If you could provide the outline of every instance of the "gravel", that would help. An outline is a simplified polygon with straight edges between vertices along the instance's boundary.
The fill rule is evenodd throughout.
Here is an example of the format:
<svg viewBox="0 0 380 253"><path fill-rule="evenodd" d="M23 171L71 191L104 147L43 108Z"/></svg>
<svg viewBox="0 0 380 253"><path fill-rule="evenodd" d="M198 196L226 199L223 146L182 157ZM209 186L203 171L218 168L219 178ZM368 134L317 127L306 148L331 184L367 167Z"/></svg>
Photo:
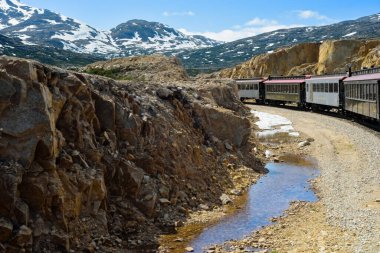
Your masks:
<svg viewBox="0 0 380 253"><path fill-rule="evenodd" d="M327 209L326 217L330 224L350 230L356 234L358 241L353 247L355 252L380 252L380 204L375 201L380 198L380 134L376 132L349 120L341 119L315 113L260 106L251 106L257 110L277 114L285 117L292 121L296 130L302 132L305 137L313 137L316 141L309 147L311 156L317 159L321 175L320 179L317 184L317 189L322 203Z"/></svg>

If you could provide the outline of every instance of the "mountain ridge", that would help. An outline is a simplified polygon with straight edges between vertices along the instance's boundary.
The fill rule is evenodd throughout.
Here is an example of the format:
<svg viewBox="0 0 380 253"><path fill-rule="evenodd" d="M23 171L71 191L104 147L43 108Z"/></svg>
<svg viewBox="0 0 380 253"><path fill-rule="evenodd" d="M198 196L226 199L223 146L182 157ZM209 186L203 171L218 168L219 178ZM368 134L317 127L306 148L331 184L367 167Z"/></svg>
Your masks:
<svg viewBox="0 0 380 253"><path fill-rule="evenodd" d="M163 24L157 22L141 21L133 20L123 23L109 31L101 31L83 22L51 11L46 9L40 9L28 6L16 0L0 0L0 33L7 36L20 38L25 45L38 45L49 46L60 49L72 51L78 53L94 54L98 56L111 57L123 57L133 55L160 53L164 53L168 54L191 49L208 47L220 44L221 43L204 37L186 35L175 29ZM144 26L137 29L130 23L143 22ZM119 38L118 34L124 34L124 36Z"/></svg>
<svg viewBox="0 0 380 253"><path fill-rule="evenodd" d="M380 38L380 13L375 14L363 17L353 20L349 20L323 26L310 26L285 29L281 29L219 45L211 48L194 50L178 54L178 56L181 60L187 69L206 69L217 70L230 67L246 61L255 56L265 53L271 53L275 50L284 47L292 46L297 44L309 42L322 42L327 40L348 39L363 39Z"/></svg>

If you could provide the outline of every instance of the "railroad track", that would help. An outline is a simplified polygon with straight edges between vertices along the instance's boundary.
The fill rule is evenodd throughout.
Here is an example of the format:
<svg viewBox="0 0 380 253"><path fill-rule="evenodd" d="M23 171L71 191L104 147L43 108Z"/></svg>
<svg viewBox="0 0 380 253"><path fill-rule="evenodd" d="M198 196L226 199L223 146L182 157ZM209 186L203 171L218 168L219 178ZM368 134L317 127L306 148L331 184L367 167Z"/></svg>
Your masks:
<svg viewBox="0 0 380 253"><path fill-rule="evenodd" d="M254 105L266 106L271 107L282 108L290 110L298 111L302 111L314 113L318 113L323 115L332 117L344 119L358 124L380 133L380 125L376 122L372 120L367 120L359 117L353 114L347 115L340 112L335 109L334 110L336 111L324 111L320 110L314 111L298 107L295 105L286 105L282 106L278 105L258 104L254 102L245 101L242 103L252 105Z"/></svg>

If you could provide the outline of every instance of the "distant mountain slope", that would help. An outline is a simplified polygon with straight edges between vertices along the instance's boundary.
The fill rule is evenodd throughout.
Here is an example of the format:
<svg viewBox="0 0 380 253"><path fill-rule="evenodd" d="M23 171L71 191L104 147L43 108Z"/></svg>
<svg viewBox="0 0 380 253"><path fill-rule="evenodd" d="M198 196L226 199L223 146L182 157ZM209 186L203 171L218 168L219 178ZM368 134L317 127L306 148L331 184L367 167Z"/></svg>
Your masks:
<svg viewBox="0 0 380 253"><path fill-rule="evenodd" d="M92 55L86 54L79 54L74 52L47 47L28 45L23 44L21 40L16 38L11 38L1 35L0 36L0 55L6 55L32 59L39 61L43 63L65 67L85 65L103 59L103 58Z"/></svg>
<svg viewBox="0 0 380 253"><path fill-rule="evenodd" d="M270 53L279 48L306 42L319 42L327 40L342 39L375 38L380 38L380 14L363 17L355 20L339 22L335 24L317 27L307 27L284 29L266 33L224 44L211 48L196 50L179 54L179 56L187 69L196 69L200 68L213 69L219 69L233 66L247 60L256 55L266 53Z"/></svg>
<svg viewBox="0 0 380 253"><path fill-rule="evenodd" d="M110 57L127 56L139 54L166 53L176 53L191 49L196 49L214 46L221 43L201 36L192 36L186 35L172 28L156 22L150 22L142 20L132 20L118 26L110 31L100 31L82 22L45 9L39 9L31 7L21 3L17 0L0 0L0 33L7 36L20 38L25 45L36 45L51 46L60 49L69 50L78 53L86 53L100 55Z"/></svg>

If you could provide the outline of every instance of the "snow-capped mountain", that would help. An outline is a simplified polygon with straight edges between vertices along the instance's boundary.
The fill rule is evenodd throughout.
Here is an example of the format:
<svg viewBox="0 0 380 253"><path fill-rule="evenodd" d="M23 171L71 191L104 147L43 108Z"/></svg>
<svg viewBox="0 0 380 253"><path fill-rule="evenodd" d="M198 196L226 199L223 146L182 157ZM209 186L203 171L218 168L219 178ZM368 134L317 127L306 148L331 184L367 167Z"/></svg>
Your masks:
<svg viewBox="0 0 380 253"><path fill-rule="evenodd" d="M11 38L0 34L0 55L17 56L17 57L33 59L47 64L58 65L64 67L80 66L104 59L104 58L91 54L76 53L71 51L59 49L54 49L53 51L51 47L46 47L38 45L27 45L23 44L21 39L17 38Z"/></svg>
<svg viewBox="0 0 380 253"><path fill-rule="evenodd" d="M178 55L187 69L196 69L203 68L213 70L230 67L250 59L254 56L265 53L270 53L275 50L282 47L286 47L306 42L321 42L326 40L351 39L361 39L380 38L380 14L376 14L367 16L354 20L344 21L329 25L321 26L302 27L287 29L283 29L254 36L227 43L211 48L189 51Z"/></svg>
<svg viewBox="0 0 380 253"><path fill-rule="evenodd" d="M79 53L87 53L110 56L127 56L137 54L146 54L159 52L166 53L173 53L185 49L198 49L217 45L221 43L201 36L191 36L185 35L174 29L159 23L140 20L135 20L129 21L118 26L110 31L100 31L82 22L45 9L40 9L28 6L16 0L0 0L0 33L7 36L20 38L25 45L41 45L54 47L60 49L68 50Z"/></svg>
<svg viewBox="0 0 380 253"><path fill-rule="evenodd" d="M150 22L143 20L132 20L119 25L115 28L111 30L111 36L119 47L124 51L131 51L130 54L141 54L141 51L150 53L158 50L166 52L176 51L186 49L203 48L221 44L220 43L202 36L192 36L186 35L179 31L157 22Z"/></svg>

